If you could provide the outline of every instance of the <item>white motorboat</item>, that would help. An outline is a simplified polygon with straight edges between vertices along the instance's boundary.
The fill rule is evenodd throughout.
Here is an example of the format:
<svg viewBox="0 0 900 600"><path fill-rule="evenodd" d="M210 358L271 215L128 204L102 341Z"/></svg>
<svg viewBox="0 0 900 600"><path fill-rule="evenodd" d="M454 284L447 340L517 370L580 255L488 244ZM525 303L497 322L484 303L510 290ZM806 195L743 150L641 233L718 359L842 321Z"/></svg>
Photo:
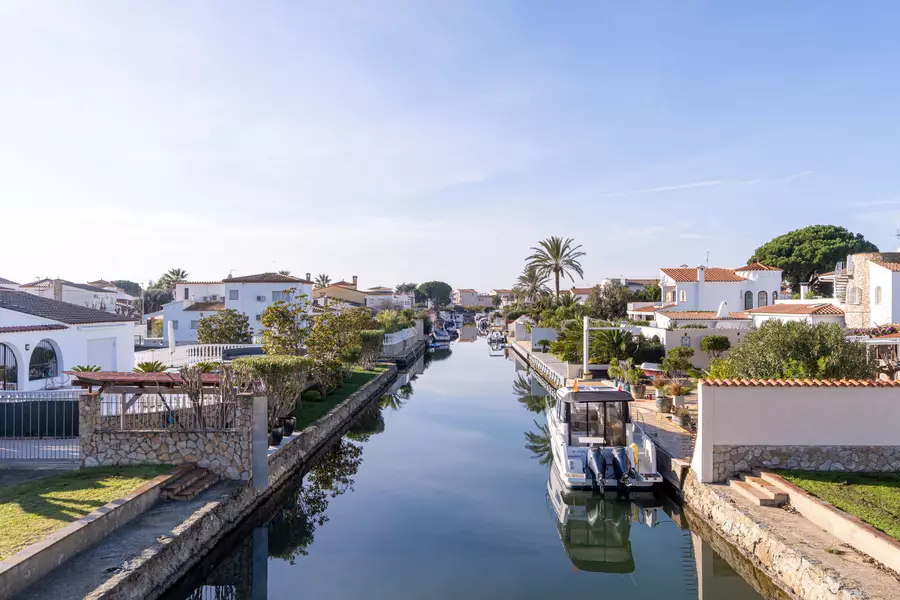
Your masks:
<svg viewBox="0 0 900 600"><path fill-rule="evenodd" d="M632 400L631 395L604 384L583 385L576 381L575 386L558 388L556 406L549 407L546 412L554 463L559 471L562 483L569 489L598 489L615 491L624 496L639 491L650 491L663 481L657 469L656 448L652 441L630 417L629 404Z"/></svg>
<svg viewBox="0 0 900 600"><path fill-rule="evenodd" d="M496 343L498 344L506 342L506 336L502 332L498 331L494 331L489 334L488 339L489 343L493 344Z"/></svg>
<svg viewBox="0 0 900 600"><path fill-rule="evenodd" d="M441 329L434 329L432 332L432 336L435 342L444 342L449 343L451 339L450 334L445 331Z"/></svg>
<svg viewBox="0 0 900 600"><path fill-rule="evenodd" d="M589 491L573 491L565 486L554 464L547 485L547 496L557 518L557 527L561 542L571 562L579 571L613 573L630 573L636 568L631 549L630 538L632 523L639 523L653 528L661 519L659 512L663 507L652 496L637 502L599 495Z"/></svg>

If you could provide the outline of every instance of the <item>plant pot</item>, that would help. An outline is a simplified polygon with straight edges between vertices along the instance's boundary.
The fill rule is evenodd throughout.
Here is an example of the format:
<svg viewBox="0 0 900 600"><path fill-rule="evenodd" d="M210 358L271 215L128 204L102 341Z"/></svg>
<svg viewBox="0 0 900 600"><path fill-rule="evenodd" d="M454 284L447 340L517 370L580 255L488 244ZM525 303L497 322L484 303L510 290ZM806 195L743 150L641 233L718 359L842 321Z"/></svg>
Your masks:
<svg viewBox="0 0 900 600"><path fill-rule="evenodd" d="M282 417L278 420L283 428L283 432L285 436L289 436L293 434L295 430L296 424L296 418L292 416L287 417Z"/></svg>
<svg viewBox="0 0 900 600"><path fill-rule="evenodd" d="M685 415L683 416L676 416L675 420L678 425L683 428L688 429L690 426L691 419L690 415Z"/></svg>
<svg viewBox="0 0 900 600"><path fill-rule="evenodd" d="M685 397L683 396L674 396L673 401L674 399L674 407L677 408L683 408L685 403Z"/></svg>
<svg viewBox="0 0 900 600"><path fill-rule="evenodd" d="M655 398L658 399L664 397L664 393L660 389L656 389L655 392Z"/></svg>
<svg viewBox="0 0 900 600"><path fill-rule="evenodd" d="M269 445L278 447L281 443L284 435L284 431L282 426L276 426L271 429L270 435L271 440Z"/></svg>
<svg viewBox="0 0 900 600"><path fill-rule="evenodd" d="M643 399L645 392L645 385L640 384L636 384L631 386L631 395L633 399L638 400Z"/></svg>
<svg viewBox="0 0 900 600"><path fill-rule="evenodd" d="M666 396L656 397L656 408L658 412L663 413L668 413L672 411L672 398Z"/></svg>
<svg viewBox="0 0 900 600"><path fill-rule="evenodd" d="M626 383L624 383L623 387L623 391L628 392L630 392L631 388L630 384Z"/></svg>

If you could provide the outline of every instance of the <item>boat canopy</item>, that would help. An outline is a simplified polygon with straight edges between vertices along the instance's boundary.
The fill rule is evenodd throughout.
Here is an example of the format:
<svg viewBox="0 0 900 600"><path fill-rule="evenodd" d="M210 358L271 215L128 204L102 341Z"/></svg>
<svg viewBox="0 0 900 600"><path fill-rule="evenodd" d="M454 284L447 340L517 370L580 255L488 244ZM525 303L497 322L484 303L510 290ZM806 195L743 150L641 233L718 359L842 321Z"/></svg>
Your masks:
<svg viewBox="0 0 900 600"><path fill-rule="evenodd" d="M569 393L563 396L563 401L572 403L595 402L629 402L633 400L631 394L626 392L620 391L615 388L606 386L589 386L579 385L578 391L574 391L569 387Z"/></svg>

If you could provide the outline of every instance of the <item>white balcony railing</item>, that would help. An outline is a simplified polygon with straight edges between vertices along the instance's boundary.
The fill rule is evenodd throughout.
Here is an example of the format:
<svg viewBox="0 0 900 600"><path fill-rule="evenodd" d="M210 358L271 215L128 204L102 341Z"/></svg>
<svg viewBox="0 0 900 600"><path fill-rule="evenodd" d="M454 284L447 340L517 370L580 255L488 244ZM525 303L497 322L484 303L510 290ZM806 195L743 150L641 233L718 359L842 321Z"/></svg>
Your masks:
<svg viewBox="0 0 900 600"><path fill-rule="evenodd" d="M383 355L389 357L402 356L412 348L418 341L417 329L413 327L393 333L385 334L384 341Z"/></svg>
<svg viewBox="0 0 900 600"><path fill-rule="evenodd" d="M190 345L177 346L171 352L168 347L164 348L134 352L134 363L158 361L170 367L178 367L187 366L201 362L210 362L221 361L223 350L238 348L261 348L259 344L194 344Z"/></svg>

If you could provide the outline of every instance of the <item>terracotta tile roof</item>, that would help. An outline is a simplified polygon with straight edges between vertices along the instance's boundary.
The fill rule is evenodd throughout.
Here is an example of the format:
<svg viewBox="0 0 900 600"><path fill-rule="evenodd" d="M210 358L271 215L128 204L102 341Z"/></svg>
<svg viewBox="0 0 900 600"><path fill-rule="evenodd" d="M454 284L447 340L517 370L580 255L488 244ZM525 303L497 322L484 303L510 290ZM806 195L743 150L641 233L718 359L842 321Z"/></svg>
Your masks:
<svg viewBox="0 0 900 600"><path fill-rule="evenodd" d="M900 272L900 263L892 262L873 262L873 264L883 267L891 271Z"/></svg>
<svg viewBox="0 0 900 600"><path fill-rule="evenodd" d="M472 289L465 288L461 288L461 289L454 290L463 293L477 293L476 290Z"/></svg>
<svg viewBox="0 0 900 600"><path fill-rule="evenodd" d="M106 280L100 279L102 280L99 280L88 282L88 285L99 287L113 286L114 284L111 282Z"/></svg>
<svg viewBox="0 0 900 600"><path fill-rule="evenodd" d="M498 294L508 294L512 293L512 289L493 289L492 291Z"/></svg>
<svg viewBox="0 0 900 600"><path fill-rule="evenodd" d="M291 276L278 273L268 272L264 273L235 277L221 281L224 283L301 283L312 284L312 282Z"/></svg>
<svg viewBox="0 0 900 600"><path fill-rule="evenodd" d="M134 321L134 318L114 314L78 305L46 298L20 291L0 291L0 308L53 320L68 324L79 324Z"/></svg>
<svg viewBox="0 0 900 600"><path fill-rule="evenodd" d="M175 284L177 285L211 285L224 283L221 279L216 281L180 281Z"/></svg>
<svg viewBox="0 0 900 600"><path fill-rule="evenodd" d="M348 287L355 287L356 284L342 280L340 281L329 284L332 285Z"/></svg>
<svg viewBox="0 0 900 600"><path fill-rule="evenodd" d="M732 270L721 268L710 267L704 269L704 280L707 282L739 282L747 280L738 275ZM676 282L697 282L697 268L663 268L661 271Z"/></svg>
<svg viewBox="0 0 900 600"><path fill-rule="evenodd" d="M649 312L651 313L664 310L671 307L676 305L674 304L667 304L669 305L657 306L647 306L636 308L627 312L640 312L644 313Z"/></svg>
<svg viewBox="0 0 900 600"><path fill-rule="evenodd" d="M782 269L775 267L762 264L763 263L756 262L734 269L736 271L783 271Z"/></svg>
<svg viewBox="0 0 900 600"><path fill-rule="evenodd" d="M585 295L590 294L590 292L594 289L593 287L581 288L576 287L572 287L571 289L570 287L571 292L577 295Z"/></svg>
<svg viewBox="0 0 900 600"><path fill-rule="evenodd" d="M390 288L382 286L375 286L370 288L369 287L369 291L392 291L392 288Z"/></svg>
<svg viewBox="0 0 900 600"><path fill-rule="evenodd" d="M151 385L176 386L182 384L182 379L180 373L143 373L108 371L93 372L71 371L64 372L73 377L73 383L77 385L95 385L113 384L140 385L144 384ZM219 375L212 373L205 373L201 375L202 383L213 385L219 383Z"/></svg>
<svg viewBox="0 0 900 600"><path fill-rule="evenodd" d="M225 309L225 305L223 302L213 301L209 301L205 302L196 302L183 309L188 312L219 311Z"/></svg>
<svg viewBox="0 0 900 600"><path fill-rule="evenodd" d="M18 285L17 283L11 280L1 277L0 278L0 285Z"/></svg>
<svg viewBox="0 0 900 600"><path fill-rule="evenodd" d="M13 326L4 326L0 327L0 333L9 333L28 332L48 330L64 330L69 328L65 325L47 324L43 325L35 325Z"/></svg>
<svg viewBox="0 0 900 600"><path fill-rule="evenodd" d="M395 293L390 290L371 289L363 293L367 296L386 296L391 295L391 296Z"/></svg>
<svg viewBox="0 0 900 600"><path fill-rule="evenodd" d="M772 379L727 379L723 380L703 379L699 382L707 386L727 387L873 387L900 387L900 381L839 379L822 380L814 379L794 379L790 380Z"/></svg>
<svg viewBox="0 0 900 600"><path fill-rule="evenodd" d="M844 311L836 305L828 303L800 304L795 304L779 303L753 309L746 311L752 315L759 314L786 315L833 315L837 316L844 315Z"/></svg>
<svg viewBox="0 0 900 600"><path fill-rule="evenodd" d="M729 316L724 319L717 319L717 311L656 311L672 320L745 320L749 318L744 311L736 312L728 312Z"/></svg>

